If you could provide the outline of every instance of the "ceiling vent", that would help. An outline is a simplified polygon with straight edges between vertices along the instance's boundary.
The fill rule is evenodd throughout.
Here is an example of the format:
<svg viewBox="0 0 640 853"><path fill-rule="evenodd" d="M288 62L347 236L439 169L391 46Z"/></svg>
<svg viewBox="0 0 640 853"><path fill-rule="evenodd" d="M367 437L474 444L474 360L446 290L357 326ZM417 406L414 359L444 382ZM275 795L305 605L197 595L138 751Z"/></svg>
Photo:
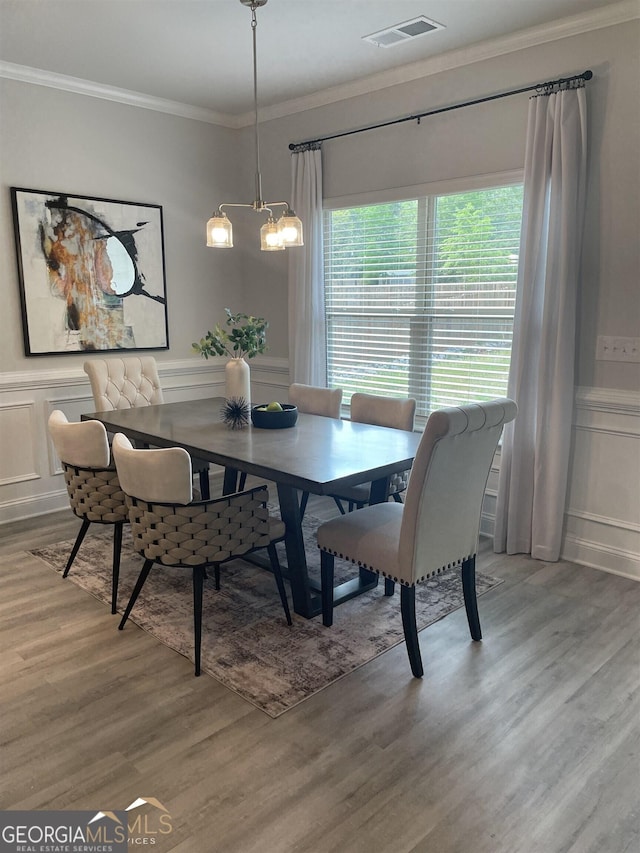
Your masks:
<svg viewBox="0 0 640 853"><path fill-rule="evenodd" d="M420 16L410 20L362 37L362 39L380 47L388 48L414 39L439 29L444 29L444 25L438 23L423 16Z"/></svg>

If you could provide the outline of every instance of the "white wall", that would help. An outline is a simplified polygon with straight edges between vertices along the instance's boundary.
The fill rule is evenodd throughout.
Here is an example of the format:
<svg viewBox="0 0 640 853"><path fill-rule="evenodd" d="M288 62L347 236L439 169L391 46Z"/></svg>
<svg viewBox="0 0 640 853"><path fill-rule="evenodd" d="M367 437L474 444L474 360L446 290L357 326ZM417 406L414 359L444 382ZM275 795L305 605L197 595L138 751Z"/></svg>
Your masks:
<svg viewBox="0 0 640 853"><path fill-rule="evenodd" d="M269 354L254 377L264 397L276 398L287 386L287 257L259 253L255 241L256 225L251 212L234 219L237 249L230 253L206 251L202 239L203 225L217 202L227 199L253 200L252 130L229 131L203 123L16 82L2 81L0 239L4 311L0 318L0 519L32 514L55 500L64 503L59 476L52 475L42 420L50 404L69 397L69 412L86 410L90 399L81 371L82 355L31 360L23 357L8 187L12 185L162 204L164 209L171 350L157 354L171 396L194 397L222 387L214 369L189 355L190 342L219 318L225 304L269 318ZM264 123L260 132L265 197L287 198L291 179L287 144L592 68L595 77L588 85L591 144L588 199L582 277L573 461L564 550L567 557L640 578L640 365L595 361L597 335L640 335L640 268L638 230L640 190L640 25L637 20L503 55ZM327 143L323 146L326 197L522 168L527 100L526 94L486 104ZM10 447L14 438L29 435L18 458ZM490 530L492 517L490 491L484 526Z"/></svg>

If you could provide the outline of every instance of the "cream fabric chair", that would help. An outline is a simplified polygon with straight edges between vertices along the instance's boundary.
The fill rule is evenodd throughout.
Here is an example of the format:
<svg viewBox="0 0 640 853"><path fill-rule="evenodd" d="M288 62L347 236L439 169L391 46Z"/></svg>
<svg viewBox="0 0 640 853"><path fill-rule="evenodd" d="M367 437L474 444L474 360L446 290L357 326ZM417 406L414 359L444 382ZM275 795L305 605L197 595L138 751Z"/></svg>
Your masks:
<svg viewBox="0 0 640 853"><path fill-rule="evenodd" d="M289 388L288 401L298 407L298 411L333 418L340 418L340 411L343 389L332 389L316 386L311 386L298 383L292 383Z"/></svg>
<svg viewBox="0 0 640 853"><path fill-rule="evenodd" d="M351 421L411 431L414 427L416 400L412 398L394 397L387 397L362 393L354 393L351 398L350 407ZM344 514L342 501L347 502L350 512L354 507L360 509L369 502L370 484L364 483L350 488L346 488L339 494L333 496L340 511ZM409 470L393 475L390 479L388 496L401 503L401 493L406 490L409 474Z"/></svg>
<svg viewBox="0 0 640 853"><path fill-rule="evenodd" d="M164 399L155 358L151 356L130 356L125 358L93 359L85 362L83 367L90 381L96 411L106 411L141 407L163 403ZM199 476L200 490L203 498L208 499L210 495L209 482L209 464L206 460L193 458L193 469Z"/></svg>
<svg viewBox="0 0 640 853"><path fill-rule="evenodd" d="M320 526L317 532L318 546L321 550L321 567L323 624L332 625L334 557L338 556L385 577L385 592L392 595L394 582L401 583L401 609L405 640L412 671L415 677L422 677L423 669L418 640L415 609L415 585L455 565L461 565L463 594L471 636L475 640L482 639L475 587L475 563L483 498L489 472L503 426L515 418L517 407L513 401L503 398L494 401L438 410L430 415L412 467L404 504L389 502L372 505L332 520Z"/></svg>
<svg viewBox="0 0 640 853"><path fill-rule="evenodd" d="M88 375L97 411L134 408L163 403L164 400L155 358L151 356L131 356L125 358L93 359L84 362L84 371Z"/></svg>
<svg viewBox="0 0 640 853"><path fill-rule="evenodd" d="M114 526L111 612L116 613L120 559L123 525L128 522L128 510L115 467L110 461L110 451L105 426L97 420L70 424L62 411L54 410L48 419L48 427L57 454L62 464L71 507L76 516L82 520L82 524L63 573L66 578L91 523L110 524Z"/></svg>
<svg viewBox="0 0 640 853"><path fill-rule="evenodd" d="M220 566L227 561L243 556L259 548L267 548L287 623L291 626L291 617L275 543L284 537L285 527L281 521L270 516L267 509L268 489L262 486L213 500L193 501L191 458L184 448L149 449L135 449L123 434L117 433L113 440L113 452L118 472L127 500L135 550L144 558L144 563L119 626L122 631L154 563L191 570L193 577L195 674L200 676L203 590L207 567L214 566L216 590L220 585Z"/></svg>
<svg viewBox="0 0 640 853"><path fill-rule="evenodd" d="M331 389L318 386L312 386L298 383L294 383L289 386L288 401L296 406L300 412L339 419L343 392L341 388ZM301 496L300 509L301 518L305 514L309 493L304 491Z"/></svg>

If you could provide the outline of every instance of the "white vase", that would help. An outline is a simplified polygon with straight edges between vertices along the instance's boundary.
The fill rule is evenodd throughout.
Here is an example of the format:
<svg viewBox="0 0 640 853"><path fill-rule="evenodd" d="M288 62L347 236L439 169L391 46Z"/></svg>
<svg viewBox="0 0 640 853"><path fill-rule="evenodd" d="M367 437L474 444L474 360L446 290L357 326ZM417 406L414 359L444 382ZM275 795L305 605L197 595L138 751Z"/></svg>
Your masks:
<svg viewBox="0 0 640 853"><path fill-rule="evenodd" d="M226 399L237 398L243 398L248 406L251 406L250 374L250 368L247 362L242 358L232 358L225 364L225 395Z"/></svg>

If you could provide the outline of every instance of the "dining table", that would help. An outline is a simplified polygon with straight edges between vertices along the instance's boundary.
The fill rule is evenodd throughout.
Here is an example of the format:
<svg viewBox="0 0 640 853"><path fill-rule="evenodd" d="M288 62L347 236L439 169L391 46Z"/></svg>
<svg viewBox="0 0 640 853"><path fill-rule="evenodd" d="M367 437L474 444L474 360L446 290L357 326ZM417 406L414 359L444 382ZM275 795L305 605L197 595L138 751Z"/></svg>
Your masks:
<svg viewBox="0 0 640 853"><path fill-rule="evenodd" d="M237 491L239 474L245 473L276 484L281 518L285 525L286 564L282 573L289 580L294 611L301 616L311 619L321 612L320 582L309 575L305 550L300 505L300 492L330 496L358 483L371 482L370 503L386 501L390 477L411 467L421 437L418 433L298 412L296 425L280 429L259 428L250 423L239 430L231 428L223 421L224 397L202 399L83 414L81 420L100 420L110 433L122 432L132 441L155 447L182 447L194 456L224 467L223 495ZM339 604L377 586L379 576L360 567L356 576L334 587L334 604Z"/></svg>

